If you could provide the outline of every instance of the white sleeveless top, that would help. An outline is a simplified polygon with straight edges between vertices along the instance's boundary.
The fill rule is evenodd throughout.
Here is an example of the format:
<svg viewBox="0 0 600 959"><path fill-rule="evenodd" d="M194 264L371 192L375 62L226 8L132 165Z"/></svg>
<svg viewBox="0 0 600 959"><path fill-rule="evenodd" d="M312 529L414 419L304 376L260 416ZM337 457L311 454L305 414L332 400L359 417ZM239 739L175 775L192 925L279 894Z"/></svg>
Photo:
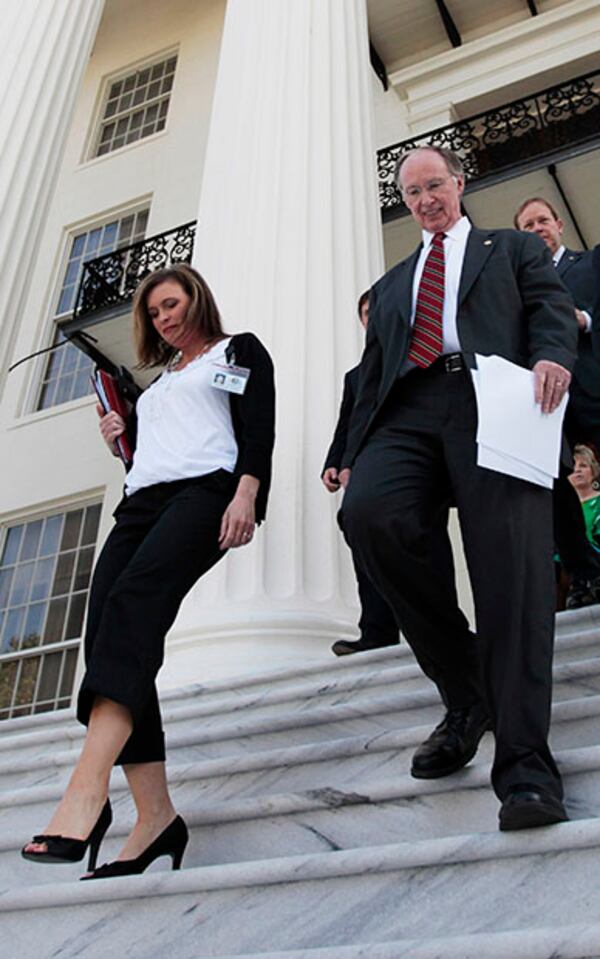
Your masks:
<svg viewBox="0 0 600 959"><path fill-rule="evenodd" d="M231 338L225 338L179 371L165 371L141 396L137 404L137 440L132 467L127 475L125 489L127 495L153 484L201 476L221 468L233 472L239 454L231 420L229 394L211 385L216 363L226 364L225 351Z"/></svg>

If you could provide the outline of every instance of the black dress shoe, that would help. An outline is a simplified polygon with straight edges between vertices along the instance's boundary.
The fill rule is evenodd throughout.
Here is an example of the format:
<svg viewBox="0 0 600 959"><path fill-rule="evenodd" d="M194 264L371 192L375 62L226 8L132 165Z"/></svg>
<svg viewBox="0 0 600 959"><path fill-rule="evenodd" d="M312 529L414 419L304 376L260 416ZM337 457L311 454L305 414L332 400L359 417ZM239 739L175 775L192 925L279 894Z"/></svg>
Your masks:
<svg viewBox="0 0 600 959"><path fill-rule="evenodd" d="M448 710L444 719L434 730L425 742L418 748L413 757L411 771L413 777L423 779L439 778L452 774L466 765L475 755L480 741L485 732L491 728L489 718L482 704L476 704L472 706Z"/></svg>
<svg viewBox="0 0 600 959"><path fill-rule="evenodd" d="M561 800L536 785L522 784L514 787L510 791L502 803L499 815L499 827L501 831L506 831L538 827L568 821L568 816Z"/></svg>
<svg viewBox="0 0 600 959"><path fill-rule="evenodd" d="M399 644L399 639L395 639L391 641L387 642L370 643L362 638L354 641L344 640L339 640L334 643L331 648L336 656L342 656L364 651L376 649Z"/></svg>
<svg viewBox="0 0 600 959"><path fill-rule="evenodd" d="M597 579L593 580L587 580L574 577L566 597L565 603L566 609L571 610L593 605L600 601L599 595L598 595L600 584Z"/></svg>

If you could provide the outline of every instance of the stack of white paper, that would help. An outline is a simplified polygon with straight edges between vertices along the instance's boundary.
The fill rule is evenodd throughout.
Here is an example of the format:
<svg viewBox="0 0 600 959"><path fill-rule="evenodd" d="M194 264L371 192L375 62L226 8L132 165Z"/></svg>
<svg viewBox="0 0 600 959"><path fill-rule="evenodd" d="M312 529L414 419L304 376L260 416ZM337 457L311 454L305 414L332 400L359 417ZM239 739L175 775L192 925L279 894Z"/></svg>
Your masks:
<svg viewBox="0 0 600 959"><path fill-rule="evenodd" d="M478 411L478 428L477 437L478 451L477 462L480 466L520 478L551 489L554 477L558 476L563 421L568 397L566 393L556 410L550 414L542 413L540 405L534 401L534 373L498 356L482 356L476 354L477 370L472 371Z"/></svg>

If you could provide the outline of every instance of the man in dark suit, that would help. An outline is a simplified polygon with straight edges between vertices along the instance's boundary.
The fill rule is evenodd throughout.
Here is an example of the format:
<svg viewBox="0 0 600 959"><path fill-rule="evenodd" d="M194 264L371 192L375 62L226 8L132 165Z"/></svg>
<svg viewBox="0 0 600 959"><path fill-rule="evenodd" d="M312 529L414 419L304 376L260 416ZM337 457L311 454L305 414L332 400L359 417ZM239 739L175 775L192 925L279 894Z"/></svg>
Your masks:
<svg viewBox="0 0 600 959"><path fill-rule="evenodd" d="M353 561L358 589L361 612L359 622L360 638L356 640L337 640L332 646L332 651L339 656L397 644L399 640L399 630L392 610L353 557ZM339 472L346 447L348 426L357 390L359 370L358 364L345 374L342 400L339 414L332 442L326 456L321 476L322 481L327 490L332 493L337 492L340 488ZM358 313L361 324L366 331L368 326L369 306L369 294L367 290L360 297L358 303Z"/></svg>
<svg viewBox="0 0 600 959"><path fill-rule="evenodd" d="M548 489L476 465L477 412L469 369L475 352L500 356L534 371L532 389L544 412L554 411L568 387L576 355L577 329L570 300L540 239L523 232L475 230L460 212L464 180L461 162L452 152L428 147L411 151L399 160L397 177L405 202L422 230L423 242L413 254L385 274L370 291L370 319L344 465L352 470L339 517L349 544L392 608L424 672L436 683L447 709L444 719L414 754L411 772L417 778L437 778L461 769L473 756L483 733L491 723L497 741L491 781L501 801L500 829L509 830L564 821L561 780L547 742L550 717L554 620L551 495ZM432 529L451 499L457 505L475 604L478 637L473 637L455 599L454 586L436 566Z"/></svg>
<svg viewBox="0 0 600 959"><path fill-rule="evenodd" d="M578 327L578 357L571 380L569 403L565 419L565 435L572 449L578 443L592 443L600 451L600 317L592 318L594 300L600 285L600 279L594 269L592 251L575 251L565 248L562 238L564 224L553 204L541 197L531 197L521 204L514 217L514 224L517 229L535 233L544 241L549 250L558 275L572 296ZM567 479L570 470L562 465L560 476L555 485L554 506L555 536L561 559L572 580L567 599L567 608L576 608L600 602L600 561L587 540L581 507L578 498Z"/></svg>

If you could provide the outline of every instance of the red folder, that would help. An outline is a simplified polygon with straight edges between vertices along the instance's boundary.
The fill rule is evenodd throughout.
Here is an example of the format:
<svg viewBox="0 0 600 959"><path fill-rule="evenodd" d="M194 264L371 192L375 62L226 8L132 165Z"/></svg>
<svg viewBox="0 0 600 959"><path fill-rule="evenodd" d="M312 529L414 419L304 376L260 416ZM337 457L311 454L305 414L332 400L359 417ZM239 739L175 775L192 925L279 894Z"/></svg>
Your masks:
<svg viewBox="0 0 600 959"><path fill-rule="evenodd" d="M93 385L105 414L113 411L120 415L127 424L130 410L127 402L122 394L117 381L114 376L101 369L97 369L91 377ZM124 433L115 440L119 455L126 467L129 467L133 459L133 452L127 435Z"/></svg>

